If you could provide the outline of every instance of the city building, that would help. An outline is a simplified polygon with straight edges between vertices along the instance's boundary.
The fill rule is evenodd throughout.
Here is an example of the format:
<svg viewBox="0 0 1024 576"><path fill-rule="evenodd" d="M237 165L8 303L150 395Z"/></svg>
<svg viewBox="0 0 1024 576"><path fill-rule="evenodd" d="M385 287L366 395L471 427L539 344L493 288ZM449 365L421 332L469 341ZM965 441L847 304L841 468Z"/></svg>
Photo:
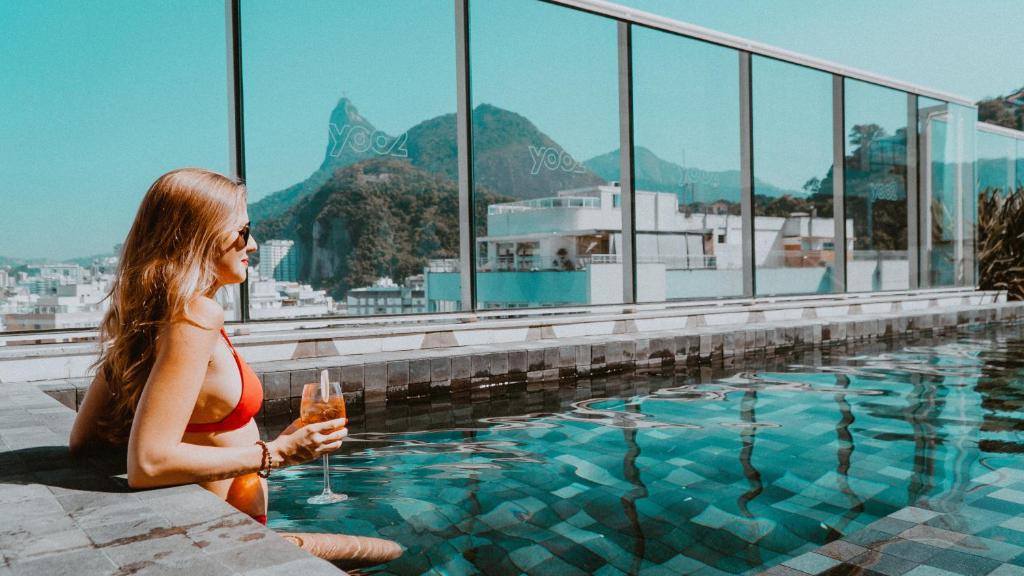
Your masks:
<svg viewBox="0 0 1024 576"><path fill-rule="evenodd" d="M400 314L419 313L427 311L424 275L414 275L406 278L403 285L398 285L390 278L386 277L380 278L371 286L352 289L346 293L347 314L353 316L361 316L383 314Z"/></svg>
<svg viewBox="0 0 1024 576"><path fill-rule="evenodd" d="M28 267L31 272L28 278L38 278L39 282L34 283L33 293L52 293L55 286L62 285L76 284L83 280L86 270L77 264L69 264L59 263L55 264L32 265Z"/></svg>
<svg viewBox="0 0 1024 576"><path fill-rule="evenodd" d="M297 282L297 259L293 240L271 239L261 243L259 247L259 263L260 277L264 279L272 279L287 282Z"/></svg>

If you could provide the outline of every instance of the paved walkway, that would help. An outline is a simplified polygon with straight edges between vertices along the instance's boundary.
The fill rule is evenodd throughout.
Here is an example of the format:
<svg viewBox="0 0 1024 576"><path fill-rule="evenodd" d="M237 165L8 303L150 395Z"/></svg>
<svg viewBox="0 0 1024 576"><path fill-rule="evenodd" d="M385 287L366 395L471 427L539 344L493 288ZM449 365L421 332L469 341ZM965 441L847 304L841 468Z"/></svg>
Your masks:
<svg viewBox="0 0 1024 576"><path fill-rule="evenodd" d="M312 557L196 485L146 491L131 491L124 479L124 452L80 461L71 458L66 444L74 413L32 385L4 384L0 390L0 576L29 575L62 576L187 574L191 576L242 574L252 576L345 574L328 563Z"/></svg>

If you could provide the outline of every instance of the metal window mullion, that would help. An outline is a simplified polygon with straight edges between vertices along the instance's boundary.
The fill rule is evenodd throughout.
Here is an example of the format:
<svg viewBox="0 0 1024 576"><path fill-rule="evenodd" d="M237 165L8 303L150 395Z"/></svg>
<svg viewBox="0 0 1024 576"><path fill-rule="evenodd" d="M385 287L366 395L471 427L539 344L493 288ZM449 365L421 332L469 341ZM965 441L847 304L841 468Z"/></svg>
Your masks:
<svg viewBox="0 0 1024 576"><path fill-rule="evenodd" d="M632 74L631 33L631 24L619 21L618 26L618 73L619 107L620 163L620 194L622 243L623 303L635 303L637 299L636 283L635 220L635 194L633 148Z"/></svg>
<svg viewBox="0 0 1024 576"><path fill-rule="evenodd" d="M469 0L454 0L455 14L456 79L457 97L457 152L458 170L460 266L461 309L467 311L472 311L476 309L475 217L473 207L471 146L472 148L469 37Z"/></svg>
<svg viewBox="0 0 1024 576"><path fill-rule="evenodd" d="M907 97L906 153L906 164L907 176L906 180L907 206L907 230L909 274L909 285L911 289L921 288L921 270L920 266L921 258L919 234L919 180L917 106L917 95L908 92Z"/></svg>
<svg viewBox="0 0 1024 576"><path fill-rule="evenodd" d="M738 54L739 60L739 100L741 180L740 184L741 192L741 240L743 296L753 298L756 293L756 276L754 247L753 180L752 104L751 73L751 54L741 50Z"/></svg>
<svg viewBox="0 0 1024 576"><path fill-rule="evenodd" d="M964 204L964 182L963 165L965 160L964 155L964 141L966 128L958 116L950 115L948 133L952 131L955 135L955 156L956 160L954 169L955 177L955 208L954 279L954 286L967 286L966 261L964 250L965 241ZM956 126L953 126L953 120L957 120ZM976 158L972 158L972 162L976 164ZM970 189L974 190L973 182ZM969 129L974 130L973 124Z"/></svg>
<svg viewBox="0 0 1024 576"><path fill-rule="evenodd" d="M242 57L240 11L240 0L225 0L225 12L227 63L227 82L229 163L232 176L240 181L245 181L244 121L243 106ZM250 321L248 276L239 286L239 321L244 322Z"/></svg>
<svg viewBox="0 0 1024 576"><path fill-rule="evenodd" d="M847 237L845 207L845 122L844 77L834 73L833 78L833 201L834 235L833 292L838 293L846 292L847 286L846 278L847 266Z"/></svg>
<svg viewBox="0 0 1024 576"><path fill-rule="evenodd" d="M1008 176L1009 174L1008 183L1009 189L1008 194L1013 192L1016 188L1017 179L1022 175L1018 175L1016 167L1017 165L1017 148L1021 146L1024 141L1013 139L1013 146L1010 151ZM977 143L975 143L975 149L977 149ZM975 197L977 197L977 191L975 191ZM976 213L975 215L975 223L976 221ZM977 169L975 166L975 172Z"/></svg>
<svg viewBox="0 0 1024 576"><path fill-rule="evenodd" d="M933 283L931 277L931 259L934 248L933 241L933 229L931 208L933 200L932 195L933 186L931 162L932 154L932 125L931 114L923 116L923 125L919 117L919 131L924 135L919 137L919 149L920 201L918 214L920 225L920 275L919 279L921 287L931 287Z"/></svg>

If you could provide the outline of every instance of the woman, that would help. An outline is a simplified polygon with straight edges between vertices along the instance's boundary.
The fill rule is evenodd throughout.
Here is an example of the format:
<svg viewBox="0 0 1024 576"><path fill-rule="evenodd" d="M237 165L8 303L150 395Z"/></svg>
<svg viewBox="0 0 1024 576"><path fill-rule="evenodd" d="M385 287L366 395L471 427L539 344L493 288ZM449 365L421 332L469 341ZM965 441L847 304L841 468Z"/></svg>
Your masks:
<svg viewBox="0 0 1024 576"><path fill-rule="evenodd" d="M161 176L147 191L123 246L117 273L109 294L109 308L99 329L101 352L95 366L97 372L74 423L69 443L73 453L101 443L127 444L128 484L135 488L150 488L196 482L265 525L267 509L267 485L263 478L274 468L305 462L338 449L347 435L345 418L304 426L298 421L273 440L263 443L253 417L262 405L262 387L255 375L235 351L223 330L224 310L213 298L219 288L245 280L249 255L258 248L249 231L245 185L214 172L186 167Z"/></svg>

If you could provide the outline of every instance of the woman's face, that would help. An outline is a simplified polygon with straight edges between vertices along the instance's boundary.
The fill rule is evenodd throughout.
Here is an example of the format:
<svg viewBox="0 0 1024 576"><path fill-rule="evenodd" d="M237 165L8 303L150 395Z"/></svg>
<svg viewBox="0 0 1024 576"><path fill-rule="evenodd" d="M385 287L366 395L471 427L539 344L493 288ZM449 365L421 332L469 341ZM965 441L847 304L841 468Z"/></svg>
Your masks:
<svg viewBox="0 0 1024 576"><path fill-rule="evenodd" d="M219 284L224 285L241 283L246 279L247 269L249 262L249 254L257 250L257 244L252 235L245 241L245 235L249 225L248 211L244 211L237 221L235 226L222 248L222 254L216 262L216 272Z"/></svg>

